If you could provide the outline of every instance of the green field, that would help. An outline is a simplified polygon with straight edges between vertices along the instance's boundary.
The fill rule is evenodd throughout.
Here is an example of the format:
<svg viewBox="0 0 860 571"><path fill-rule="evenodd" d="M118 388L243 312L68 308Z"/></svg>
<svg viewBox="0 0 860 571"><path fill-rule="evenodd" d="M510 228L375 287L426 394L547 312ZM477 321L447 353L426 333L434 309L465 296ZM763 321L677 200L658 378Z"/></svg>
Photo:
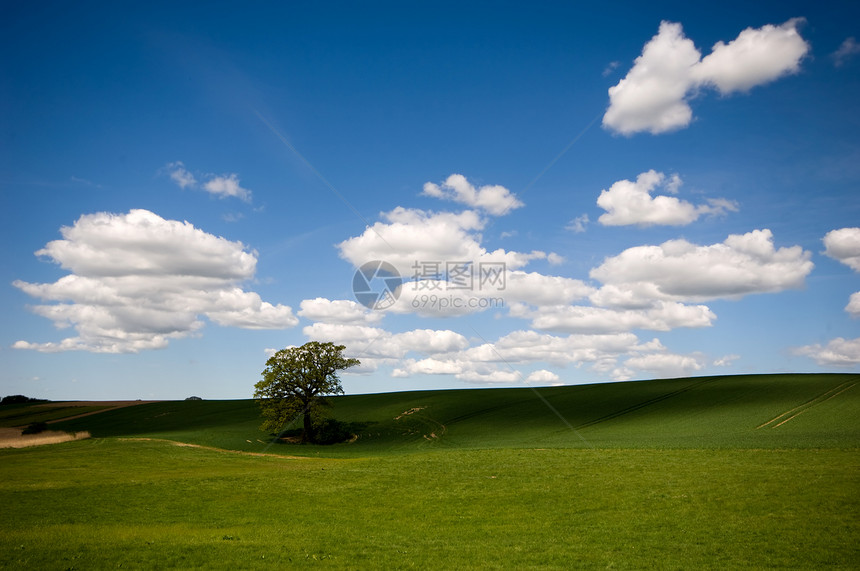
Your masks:
<svg viewBox="0 0 860 571"><path fill-rule="evenodd" d="M858 568L860 531L860 375L767 375L698 378L537 389L494 389L397 393L337 397L332 414L356 429L355 442L323 447L274 443L257 428L261 420L252 401L186 401L145 404L52 424L52 429L91 432L92 440L0 452L0 500L4 506L0 542L0 565L11 568L217 568L228 569L314 567L345 568L656 568L661 569L790 568ZM210 447L179 447L171 441Z"/></svg>
<svg viewBox="0 0 860 571"><path fill-rule="evenodd" d="M84 414L106 409L111 407L103 406L55 406L47 407L43 405L8 405L0 408L0 427L16 427L38 422L48 422L63 419L71 416Z"/></svg>

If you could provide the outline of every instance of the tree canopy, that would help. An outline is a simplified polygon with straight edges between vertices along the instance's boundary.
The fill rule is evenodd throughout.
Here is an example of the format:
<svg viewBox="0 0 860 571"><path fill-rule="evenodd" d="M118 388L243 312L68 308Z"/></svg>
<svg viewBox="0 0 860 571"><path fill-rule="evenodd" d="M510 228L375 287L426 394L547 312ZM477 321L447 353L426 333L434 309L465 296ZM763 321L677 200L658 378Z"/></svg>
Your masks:
<svg viewBox="0 0 860 571"><path fill-rule="evenodd" d="M323 410L328 404L324 396L344 393L337 372L360 364L359 359L347 358L342 354L346 346L312 341L301 346L282 349L269 358L262 373L262 380L255 384L254 398L259 402L264 420L261 429L270 432L280 432L286 425L299 417L303 416L301 442L313 442L315 429L323 419Z"/></svg>

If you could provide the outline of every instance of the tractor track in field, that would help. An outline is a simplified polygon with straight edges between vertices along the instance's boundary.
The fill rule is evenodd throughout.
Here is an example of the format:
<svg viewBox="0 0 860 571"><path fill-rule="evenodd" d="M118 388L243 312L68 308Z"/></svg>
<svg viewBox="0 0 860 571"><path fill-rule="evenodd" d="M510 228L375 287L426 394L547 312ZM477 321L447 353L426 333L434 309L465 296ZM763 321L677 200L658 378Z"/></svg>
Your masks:
<svg viewBox="0 0 860 571"><path fill-rule="evenodd" d="M606 421L611 420L661 402L697 388L702 385L722 378L724 377L710 377L694 382L684 387L621 409L612 413L607 414L595 419L581 424L575 427L577 430L595 425Z"/></svg>
<svg viewBox="0 0 860 571"><path fill-rule="evenodd" d="M65 407L105 406L106 408L65 417L48 421L45 423L51 424L98 414L127 407L153 403L162 401L141 401L83 401L61 402L50 403L41 405L34 405L48 408Z"/></svg>
<svg viewBox="0 0 860 571"><path fill-rule="evenodd" d="M855 377L799 405L779 415L756 427L756 430L766 427L775 428L781 426L789 421L806 412L817 405L821 404L849 390L857 385L859 377Z"/></svg>

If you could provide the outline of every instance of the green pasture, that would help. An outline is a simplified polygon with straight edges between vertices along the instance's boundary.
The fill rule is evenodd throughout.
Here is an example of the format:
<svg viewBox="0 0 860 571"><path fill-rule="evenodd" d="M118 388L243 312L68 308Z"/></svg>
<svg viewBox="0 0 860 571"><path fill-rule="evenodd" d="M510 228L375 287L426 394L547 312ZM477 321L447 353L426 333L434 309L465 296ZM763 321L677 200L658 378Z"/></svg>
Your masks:
<svg viewBox="0 0 860 571"><path fill-rule="evenodd" d="M78 406L74 405L62 406L26 405L5 405L0 408L0 427L16 427L38 422L51 422L69 417L111 408L107 406Z"/></svg>
<svg viewBox="0 0 860 571"><path fill-rule="evenodd" d="M407 392L333 397L332 415L342 421L351 423L358 438L354 443L329 446L272 445L270 436L260 431L260 411L252 400L162 402L129 407L52 425L56 430L88 431L95 437L136 436L163 438L233 450L334 457L356 457L404 452L449 449L550 447L555 448L802 448L855 447L860 441L860 384L860 375L819 374L707 377L544 388L482 389Z"/></svg>
<svg viewBox="0 0 860 571"><path fill-rule="evenodd" d="M270 443L252 401L192 401L154 403L103 412L51 426L92 432L94 439L33 448L0 450L0 567L14 569L264 569L307 568L368 569L605 569L856 568L860 557L860 455L857 448L860 389L858 375L771 375L668 380L558 388L448 391L351 396L335 398L333 415L360 431L356 442L325 447ZM215 448L178 446L172 440Z"/></svg>

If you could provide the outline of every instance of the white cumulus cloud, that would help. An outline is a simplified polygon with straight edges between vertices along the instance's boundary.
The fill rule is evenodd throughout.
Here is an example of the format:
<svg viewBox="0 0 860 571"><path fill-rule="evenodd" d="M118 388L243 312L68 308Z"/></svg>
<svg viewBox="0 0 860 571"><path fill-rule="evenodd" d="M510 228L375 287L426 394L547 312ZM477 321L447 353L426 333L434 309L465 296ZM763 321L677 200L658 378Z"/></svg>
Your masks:
<svg viewBox="0 0 860 571"><path fill-rule="evenodd" d="M246 202L250 202L251 198L251 191L240 186L240 182L237 174L233 173L225 176L217 176L212 178L203 185L203 189L212 194L221 198L232 197L238 198Z"/></svg>
<svg viewBox="0 0 860 571"><path fill-rule="evenodd" d="M166 168L170 177L180 188L184 189L188 187L196 187L197 182L193 174L189 172L181 161L176 161L167 165Z"/></svg>
<svg viewBox="0 0 860 571"><path fill-rule="evenodd" d="M845 311L849 313L852 317L856 318L860 318L860 291L854 293L850 296L848 305L845 307Z"/></svg>
<svg viewBox="0 0 860 571"><path fill-rule="evenodd" d="M193 174L189 171L181 161L176 161L167 164L162 172L166 171L174 182L182 189L191 188L198 188L220 198L234 197L246 202L251 202L252 193L248 189L241 187L237 173L218 176L208 175L209 179L204 183L200 184Z"/></svg>
<svg viewBox="0 0 860 571"><path fill-rule="evenodd" d="M796 28L804 21L800 19L792 19L779 26L767 25L757 29L749 28L742 31L736 39L727 44L721 41L714 45L710 54L695 66L693 76L698 83L713 85L723 94L739 91L746 91L756 86L771 82L784 75L796 73L800 70L800 62L809 50L809 46L802 38Z"/></svg>
<svg viewBox="0 0 860 571"><path fill-rule="evenodd" d="M673 196L660 195L652 196L654 190L661 187L673 194L677 192L682 180L676 175L667 178L663 173L650 170L639 175L635 181L625 180L617 181L608 189L602 190L596 203L607 212L597 219L601 224L609 226L636 225L640 226L665 225L673 225L677 226L690 224L704 214L715 215L723 214L728 210L737 211L737 205L733 202L722 199L711 200L707 205L695 205Z"/></svg>
<svg viewBox="0 0 860 571"><path fill-rule="evenodd" d="M315 322L349 324L372 323L377 322L383 318L384 314L378 311L373 311L351 300L329 300L325 298L319 297L314 299L303 300L300 305L300 310L296 313L300 316Z"/></svg>
<svg viewBox="0 0 860 571"><path fill-rule="evenodd" d="M468 340L460 334L450 330L417 329L401 333L393 333L382 328L350 324L326 323L318 322L304 328L303 333L312 340L329 341L345 345L350 353L360 358L364 356L386 359L401 359L411 352L430 355L460 351L468 347Z"/></svg>
<svg viewBox="0 0 860 571"><path fill-rule="evenodd" d="M471 207L481 209L492 215L499 216L524 205L519 199L505 187L498 185L487 185L476 188L461 174L452 174L444 182L439 185L430 182L424 183L423 194L429 196L461 203Z"/></svg>
<svg viewBox="0 0 860 571"><path fill-rule="evenodd" d="M569 230L575 233L582 233L586 231L587 226L589 222L589 218L587 214L583 214L572 219L565 227L566 230Z"/></svg>
<svg viewBox="0 0 860 571"><path fill-rule="evenodd" d="M476 211L468 210L458 213L446 212L434 212L398 207L391 211L380 214L384 221L379 221L359 235L337 244L341 257L358 267L372 260L384 260L395 266L401 275L408 279L417 275L422 278L432 267L438 267L443 274L448 264L472 263L477 271L482 263L499 263L509 270L521 268L533 259L546 259L546 253L538 251L527 253L508 251L501 249L489 251L481 245L482 236L480 232L485 226L486 222Z"/></svg>
<svg viewBox="0 0 860 571"><path fill-rule="evenodd" d="M486 343L466 350L462 357L471 362L490 362L514 364L543 362L557 365L589 363L594 363L607 358L613 359L632 350L639 348L639 339L631 333L595 334L574 334L563 337L539 333L535 331L521 330L507 334L493 343Z"/></svg>
<svg viewBox="0 0 860 571"><path fill-rule="evenodd" d="M573 333L605 333L624 332L638 329L660 331L668 331L678 328L697 328L711 326L716 316L706 305L687 305L676 302L657 301L650 307L642 309L620 309L572 305L568 306L544 306L532 310L521 305L511 307L511 316L531 319L531 326L538 330Z"/></svg>
<svg viewBox="0 0 860 571"><path fill-rule="evenodd" d="M625 378L631 378L634 371L640 371L649 373L655 377L662 378L686 377L703 368L705 364L701 357L693 355L683 355L666 352L658 352L645 355L634 356L625 360L621 369ZM620 376L616 375L617 380L624 380Z"/></svg>
<svg viewBox="0 0 860 571"><path fill-rule="evenodd" d="M819 344L810 345L794 349L794 354L807 356L815 360L817 364L824 366L853 366L860 365L860 338L850 339L846 339L839 337L829 341L824 347Z"/></svg>
<svg viewBox="0 0 860 571"><path fill-rule="evenodd" d="M828 232L823 239L826 255L842 263L860 273L860 227L848 227ZM860 317L860 292L856 292L850 296L848 305L844 308L852 317L856 318Z"/></svg>
<svg viewBox="0 0 860 571"><path fill-rule="evenodd" d="M526 379L526 382L538 384L559 384L560 377L555 373L544 369L540 369L530 373Z"/></svg>
<svg viewBox="0 0 860 571"><path fill-rule="evenodd" d="M623 299L626 292L631 303L638 299L655 299L692 302L723 298L737 298L756 293L771 293L804 286L806 276L812 271L811 253L798 246L775 248L771 230L763 229L740 235L731 235L722 243L700 246L681 239L668 241L658 246L639 246L630 248L616 256L605 259L602 264L590 272L591 277L613 288L614 292L609 298Z"/></svg>
<svg viewBox="0 0 860 571"><path fill-rule="evenodd" d="M625 77L609 90L610 103L603 119L604 127L625 135L646 131L657 134L687 127L694 117L688 101L703 87L714 87L724 94L746 90L772 81L784 75L798 72L801 60L809 52L809 45L796 30L802 19L792 19L779 26L767 25L757 29L746 28L730 43L718 42L704 59L692 41L684 36L681 24L663 21L657 34L645 45L641 54Z"/></svg>
<svg viewBox="0 0 860 571"><path fill-rule="evenodd" d="M298 321L288 306L263 301L257 293L243 290L239 284L254 277L257 255L242 244L209 234L187 222L168 220L146 210L132 210L126 214L99 213L81 216L73 226L60 229L63 239L50 242L35 254L49 258L71 273L52 283L30 283L18 280L12 284L33 297L56 303L33 306L32 311L53 321L58 328L72 327L79 334L56 343L34 343L19 341L15 347L49 351L82 350L96 352L129 352L166 347L169 339L188 336L203 326L202 317L224 326L257 329L292 328Z"/></svg>
<svg viewBox="0 0 860 571"><path fill-rule="evenodd" d="M826 255L846 265L855 271L860 272L860 227L849 227L831 231L827 233L823 239Z"/></svg>

